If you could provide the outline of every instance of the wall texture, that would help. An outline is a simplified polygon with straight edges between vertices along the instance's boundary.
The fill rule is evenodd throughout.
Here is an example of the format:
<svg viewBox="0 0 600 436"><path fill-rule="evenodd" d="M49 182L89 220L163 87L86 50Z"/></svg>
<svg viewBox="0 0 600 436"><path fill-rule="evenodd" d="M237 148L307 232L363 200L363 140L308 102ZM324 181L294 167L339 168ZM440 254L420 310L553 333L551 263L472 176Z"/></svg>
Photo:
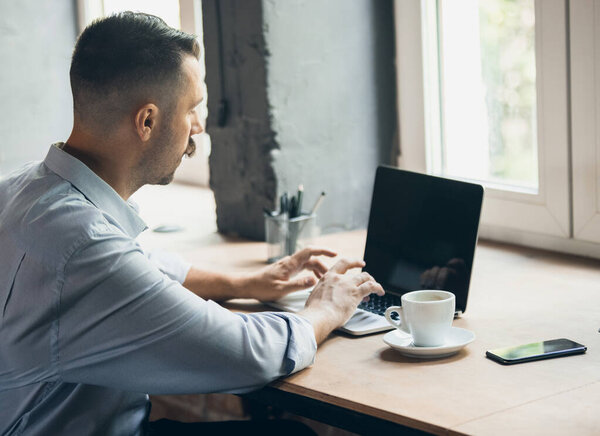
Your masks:
<svg viewBox="0 0 600 436"><path fill-rule="evenodd" d="M268 50L268 93L273 128L279 148L273 155L273 163L278 182L278 191L292 191L301 183L305 185L308 207L323 189L328 196L319 211L319 223L324 231L366 227L375 170L378 164L391 162L391 152L396 123L396 105L394 55L394 36L392 2L364 0L307 0L285 1L268 0L264 2L265 37Z"/></svg>
<svg viewBox="0 0 600 436"><path fill-rule="evenodd" d="M324 232L365 227L367 223L374 172L378 164L391 162L396 128L393 7L392 0L327 0L220 0L204 0L203 5L209 113L207 132L212 136L211 181L217 204L217 224L221 231L258 239L263 237L262 208L273 207L277 196L286 191L294 192L301 182L305 187L305 204L308 208L323 189L328 195L319 212L319 224ZM218 122L219 103L224 97L230 104L229 118L225 124Z"/></svg>
<svg viewBox="0 0 600 436"><path fill-rule="evenodd" d="M72 104L68 76L71 52L77 35L75 1L0 0L0 57L2 66L0 70L0 176L28 161L43 159L50 144L68 137L72 123Z"/></svg>
<svg viewBox="0 0 600 436"><path fill-rule="evenodd" d="M270 114L266 92L266 52L262 27L262 5L260 0L204 0L203 5L203 31L205 48L207 96L208 109L207 132L211 135L210 184L215 196L217 212L217 224L220 231L257 239L261 239L263 235L263 208L272 206L276 193L275 173L269 158L271 150L277 147L271 127ZM219 123L219 107L222 100L227 100L227 116L224 123Z"/></svg>

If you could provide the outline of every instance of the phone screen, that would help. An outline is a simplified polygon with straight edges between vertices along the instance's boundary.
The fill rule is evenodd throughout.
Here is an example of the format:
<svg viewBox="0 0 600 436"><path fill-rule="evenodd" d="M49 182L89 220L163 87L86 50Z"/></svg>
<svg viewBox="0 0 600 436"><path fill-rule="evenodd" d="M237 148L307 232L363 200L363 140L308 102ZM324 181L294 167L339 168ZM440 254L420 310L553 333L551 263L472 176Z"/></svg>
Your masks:
<svg viewBox="0 0 600 436"><path fill-rule="evenodd" d="M574 354L584 353L587 349L584 345L580 344L568 339L561 338L517 346L490 350L485 353L487 357L504 364L517 363Z"/></svg>

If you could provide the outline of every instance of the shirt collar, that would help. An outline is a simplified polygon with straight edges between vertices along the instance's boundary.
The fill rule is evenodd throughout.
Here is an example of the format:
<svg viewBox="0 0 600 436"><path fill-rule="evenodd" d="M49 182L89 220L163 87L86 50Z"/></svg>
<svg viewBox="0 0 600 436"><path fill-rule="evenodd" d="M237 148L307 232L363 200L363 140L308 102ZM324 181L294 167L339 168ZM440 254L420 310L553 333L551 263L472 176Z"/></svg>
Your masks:
<svg viewBox="0 0 600 436"><path fill-rule="evenodd" d="M98 208L110 214L130 237L134 238L147 228L146 224L139 216L133 202L125 202L115 190L79 160L61 149L64 143L57 143L52 145L44 161L45 165L52 171L64 179L68 181Z"/></svg>

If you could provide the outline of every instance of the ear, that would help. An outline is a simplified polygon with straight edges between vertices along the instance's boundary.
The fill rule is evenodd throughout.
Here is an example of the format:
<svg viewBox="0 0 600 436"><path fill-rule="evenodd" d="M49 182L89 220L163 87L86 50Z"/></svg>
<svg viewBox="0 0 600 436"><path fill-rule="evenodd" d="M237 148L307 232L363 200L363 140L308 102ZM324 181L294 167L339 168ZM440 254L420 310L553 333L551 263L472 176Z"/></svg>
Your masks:
<svg viewBox="0 0 600 436"><path fill-rule="evenodd" d="M151 137L153 132L156 127L157 118L158 114L158 107L152 103L148 103L141 107L135 114L134 120L135 128L137 134L143 142L148 141Z"/></svg>

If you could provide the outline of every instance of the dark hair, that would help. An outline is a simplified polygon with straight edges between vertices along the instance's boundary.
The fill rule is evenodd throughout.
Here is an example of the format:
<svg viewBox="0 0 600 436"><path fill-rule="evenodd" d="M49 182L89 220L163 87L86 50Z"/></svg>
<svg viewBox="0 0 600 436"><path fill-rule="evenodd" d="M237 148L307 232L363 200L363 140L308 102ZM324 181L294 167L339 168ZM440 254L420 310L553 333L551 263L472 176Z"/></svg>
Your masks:
<svg viewBox="0 0 600 436"><path fill-rule="evenodd" d="M70 71L70 78L75 112L82 116L87 112L99 110L97 105L111 98L123 101L110 103L112 109L153 87L166 88L171 96L174 90L167 87L178 82L180 78L182 60L185 54L192 55L199 59L200 47L195 36L169 27L161 18L152 15L127 11L93 21L79 36L73 53Z"/></svg>

